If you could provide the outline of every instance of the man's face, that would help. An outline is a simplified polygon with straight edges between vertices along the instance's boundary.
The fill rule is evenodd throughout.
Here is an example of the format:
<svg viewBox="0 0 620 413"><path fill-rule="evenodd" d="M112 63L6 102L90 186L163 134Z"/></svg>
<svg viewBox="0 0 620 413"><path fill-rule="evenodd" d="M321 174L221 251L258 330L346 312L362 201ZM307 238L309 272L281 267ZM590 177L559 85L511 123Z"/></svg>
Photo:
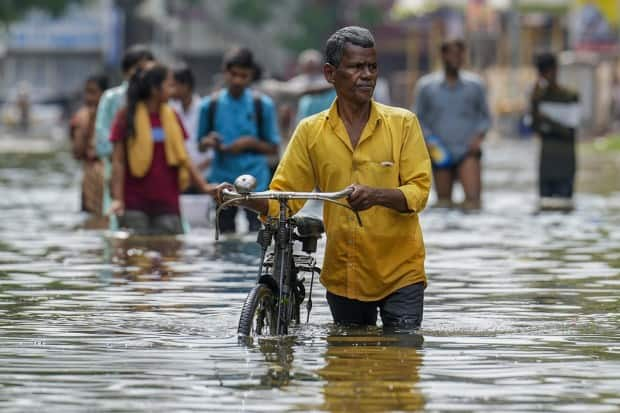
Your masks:
<svg viewBox="0 0 620 413"><path fill-rule="evenodd" d="M342 58L337 68L329 64L324 65L324 73L327 81L333 84L340 99L361 104L369 102L373 95L374 90L378 73L376 51L375 47L369 48L365 48L346 43Z"/></svg>
<svg viewBox="0 0 620 413"><path fill-rule="evenodd" d="M190 88L187 84L176 81L173 77L170 94L171 98L179 100L183 100L190 96L192 92Z"/></svg>
<svg viewBox="0 0 620 413"><path fill-rule="evenodd" d="M240 96L247 87L251 84L254 75L254 71L252 68L248 68L239 66L230 66L225 72L225 80L229 91L232 95L236 97Z"/></svg>
<svg viewBox="0 0 620 413"><path fill-rule="evenodd" d="M447 70L455 72L460 70L463 65L464 59L464 48L458 45L452 44L442 53L442 57L444 66Z"/></svg>
<svg viewBox="0 0 620 413"><path fill-rule="evenodd" d="M160 93L161 93L160 97L160 101L165 103L169 100L172 94L173 90L174 77L171 71L168 71L167 75L161 86Z"/></svg>
<svg viewBox="0 0 620 413"><path fill-rule="evenodd" d="M84 102L86 106L92 107L96 107L103 91L100 89L98 84L94 81L90 81L86 83L84 91Z"/></svg>
<svg viewBox="0 0 620 413"><path fill-rule="evenodd" d="M545 79L549 84L555 84L557 80L557 68L552 68L548 69L542 73L541 72L541 77Z"/></svg>

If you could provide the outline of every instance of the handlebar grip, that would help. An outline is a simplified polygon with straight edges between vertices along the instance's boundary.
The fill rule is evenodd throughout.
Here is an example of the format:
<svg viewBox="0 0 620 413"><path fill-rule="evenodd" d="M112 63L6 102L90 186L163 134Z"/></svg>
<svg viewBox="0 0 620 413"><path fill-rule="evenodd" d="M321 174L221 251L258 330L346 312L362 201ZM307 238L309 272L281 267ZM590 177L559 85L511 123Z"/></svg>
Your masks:
<svg viewBox="0 0 620 413"><path fill-rule="evenodd" d="M238 198L240 197L240 194L236 192L232 191L228 189L223 189L222 192L222 197L224 201L226 201Z"/></svg>

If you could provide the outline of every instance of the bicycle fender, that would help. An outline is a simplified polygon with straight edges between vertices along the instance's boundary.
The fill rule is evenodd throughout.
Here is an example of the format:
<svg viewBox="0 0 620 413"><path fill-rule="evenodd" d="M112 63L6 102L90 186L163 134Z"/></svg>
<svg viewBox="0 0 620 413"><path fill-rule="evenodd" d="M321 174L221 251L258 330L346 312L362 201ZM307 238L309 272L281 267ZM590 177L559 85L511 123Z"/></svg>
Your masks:
<svg viewBox="0 0 620 413"><path fill-rule="evenodd" d="M280 291L279 290L277 282L268 274L264 274L259 278L258 282L259 284L263 284L267 286L276 294Z"/></svg>

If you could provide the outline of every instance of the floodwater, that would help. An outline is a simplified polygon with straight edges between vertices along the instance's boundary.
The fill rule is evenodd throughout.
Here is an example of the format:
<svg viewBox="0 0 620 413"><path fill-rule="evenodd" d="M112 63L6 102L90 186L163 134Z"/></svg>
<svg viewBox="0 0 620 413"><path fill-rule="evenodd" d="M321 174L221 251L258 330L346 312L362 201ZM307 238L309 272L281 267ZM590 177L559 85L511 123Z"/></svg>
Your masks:
<svg viewBox="0 0 620 413"><path fill-rule="evenodd" d="M133 240L107 236L100 231L83 229L84 218L78 211L76 165L65 152L55 155L0 155L0 411L4 412L341 411L515 412L620 412L620 193L617 184L595 194L582 185L572 214L535 214L535 148L527 142L491 143L485 153L485 210L475 214L430 209L421 216L427 248L427 271L429 275L423 329L416 334L383 335L379 328L360 331L333 328L322 288L315 283L314 309L309 321L284 340L264 340L248 346L237 343L236 326L242 302L252 285L259 252L250 236L240 236L215 243L210 228L176 239Z"/></svg>

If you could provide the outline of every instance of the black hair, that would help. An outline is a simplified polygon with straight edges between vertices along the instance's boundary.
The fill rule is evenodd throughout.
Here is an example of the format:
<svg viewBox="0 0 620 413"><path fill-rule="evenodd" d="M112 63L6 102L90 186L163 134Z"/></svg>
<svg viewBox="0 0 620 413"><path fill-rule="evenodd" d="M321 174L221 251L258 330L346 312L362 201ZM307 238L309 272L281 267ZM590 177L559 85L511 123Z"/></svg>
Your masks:
<svg viewBox="0 0 620 413"><path fill-rule="evenodd" d="M125 137L132 137L134 133L134 119L136 107L139 102L148 99L151 95L152 89L160 87L168 76L169 71L168 67L160 63L156 63L144 69L137 69L130 79L127 91L126 124Z"/></svg>
<svg viewBox="0 0 620 413"><path fill-rule="evenodd" d="M92 75L87 78L86 83L94 82L97 86L102 92L108 89L108 78L106 75L100 74L95 74L97 75Z"/></svg>
<svg viewBox="0 0 620 413"><path fill-rule="evenodd" d="M152 52L144 45L140 44L135 45L131 46L124 52L121 63L121 68L123 73L127 73L142 60L154 60L154 56Z"/></svg>
<svg viewBox="0 0 620 413"><path fill-rule="evenodd" d="M465 41L461 38L456 37L458 38L449 38L442 41L440 45L440 49L441 53L445 53L446 52L452 47L456 47L460 49L460 51L465 51L466 47Z"/></svg>
<svg viewBox="0 0 620 413"><path fill-rule="evenodd" d="M176 82L186 85L193 91L195 84L195 78L192 70L185 63L174 68L173 69L173 75Z"/></svg>
<svg viewBox="0 0 620 413"><path fill-rule="evenodd" d="M550 70L557 68L557 60L554 54L550 52L539 52L535 57L534 62L537 69L540 74L546 73Z"/></svg>
<svg viewBox="0 0 620 413"><path fill-rule="evenodd" d="M350 44L365 48L371 48L375 46L375 42L374 38L368 29L356 26L349 26L340 29L331 35L327 41L325 47L325 61L335 67L338 67L342 58L346 44Z"/></svg>
<svg viewBox="0 0 620 413"><path fill-rule="evenodd" d="M223 69L228 71L231 67L236 66L243 68L257 70L258 66L255 61L253 54L249 48L243 47L238 47L230 50L224 55L223 62Z"/></svg>

